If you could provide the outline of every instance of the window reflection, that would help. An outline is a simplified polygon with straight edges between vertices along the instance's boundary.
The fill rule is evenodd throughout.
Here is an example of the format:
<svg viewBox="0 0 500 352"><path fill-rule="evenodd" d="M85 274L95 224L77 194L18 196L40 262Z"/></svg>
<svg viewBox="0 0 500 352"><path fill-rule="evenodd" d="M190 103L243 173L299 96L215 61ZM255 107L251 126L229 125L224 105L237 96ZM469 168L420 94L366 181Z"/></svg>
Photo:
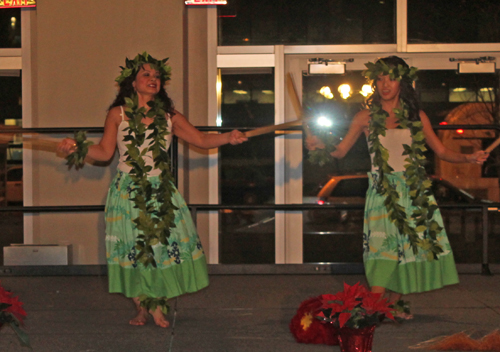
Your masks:
<svg viewBox="0 0 500 352"><path fill-rule="evenodd" d="M435 0L431 1L423 0L408 0L408 43L413 44L440 43L495 43L500 42L500 32L498 28L498 19L500 15L500 2L496 0Z"/></svg>
<svg viewBox="0 0 500 352"><path fill-rule="evenodd" d="M492 74L457 74L456 70L421 70L416 85L422 108L427 114L433 125L446 124L497 124L499 113L499 73ZM303 262L362 262L363 222L363 209L317 209L304 211L303 222ZM363 206L367 184L366 172L371 168L365 136L361 136L353 150L343 160L335 160L323 167L310 164L307 159L307 150L304 148L303 177L304 203L348 205ZM453 164L441 161L429 150L427 154L427 173L432 176L433 188L438 204L445 205L480 203L500 200L500 192L497 171L500 167L500 149L495 149L484 166L469 164ZM360 71L350 72L345 75L303 76L303 102L313 116L329 117L332 122L330 127L321 125L340 138L344 136L353 116L361 109L364 98L362 93L365 82ZM481 252L481 237L473 234L482 233L481 212L460 209L441 209L447 231L455 251L457 262L466 263L482 260L475 252ZM446 147L464 153L472 153L480 149L485 149L499 134L493 130L471 130L464 128L447 130L437 131L438 136ZM337 91L342 84L349 84L354 95L344 100ZM500 224L500 216L490 216L490 232ZM333 99L328 99L320 93L323 87L329 87L334 94Z"/></svg>
<svg viewBox="0 0 500 352"><path fill-rule="evenodd" d="M275 137L273 133L261 136L253 137L247 142L237 146L224 146L220 148L219 173L219 180L220 203L228 205L247 205L274 204L275 184L274 169L275 165L274 148ZM266 126L274 124L274 71L270 68L262 69L221 69L221 103L220 126L233 128ZM274 211L269 210L227 209L220 212L220 263L230 264L275 263Z"/></svg>
<svg viewBox="0 0 500 352"><path fill-rule="evenodd" d="M265 45L286 44L291 45L312 44L380 44L395 43L395 0L389 0L380 1L366 0L353 1L347 0L317 0L313 1L295 0L232 0L226 5L218 7L219 37L219 45Z"/></svg>
<svg viewBox="0 0 500 352"><path fill-rule="evenodd" d="M0 9L0 48L21 48L21 11L19 8L11 9L4 9Z"/></svg>

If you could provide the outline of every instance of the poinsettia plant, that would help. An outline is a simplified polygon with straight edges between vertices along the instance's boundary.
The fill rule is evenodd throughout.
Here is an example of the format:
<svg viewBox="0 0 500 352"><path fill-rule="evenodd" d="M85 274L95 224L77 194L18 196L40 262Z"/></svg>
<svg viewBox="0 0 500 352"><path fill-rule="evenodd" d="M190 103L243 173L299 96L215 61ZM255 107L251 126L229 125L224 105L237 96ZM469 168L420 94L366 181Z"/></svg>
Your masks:
<svg viewBox="0 0 500 352"><path fill-rule="evenodd" d="M22 302L19 301L18 297L14 297L12 292L6 291L0 284L0 324L4 325L8 323L15 332L21 344L25 346L30 347L29 338L25 331L21 330L21 325L23 324L23 320L26 316L26 312L22 307Z"/></svg>
<svg viewBox="0 0 500 352"><path fill-rule="evenodd" d="M321 296L322 306L317 318L332 323L337 327L343 328L344 327L359 329L375 325L379 323L384 317L394 320L392 313L391 303L380 294L370 292L367 288L359 283L351 286L344 282L344 290L335 294L325 294Z"/></svg>

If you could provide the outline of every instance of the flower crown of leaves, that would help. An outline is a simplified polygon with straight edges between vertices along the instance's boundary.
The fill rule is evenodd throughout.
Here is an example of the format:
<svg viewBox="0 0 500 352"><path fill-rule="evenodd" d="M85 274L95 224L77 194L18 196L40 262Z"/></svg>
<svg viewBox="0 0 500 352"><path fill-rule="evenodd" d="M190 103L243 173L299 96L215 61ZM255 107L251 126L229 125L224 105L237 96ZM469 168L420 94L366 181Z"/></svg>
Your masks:
<svg viewBox="0 0 500 352"><path fill-rule="evenodd" d="M126 59L126 63L125 67L121 66L120 67L122 70L120 75L114 80L120 84L128 77L134 74L136 74L143 65L148 64L160 73L161 80L163 83L170 80L171 74L171 67L165 63L170 59L167 58L160 60L155 59L146 52L137 55L133 60Z"/></svg>
<svg viewBox="0 0 500 352"><path fill-rule="evenodd" d="M363 76L370 80L376 80L379 75L389 75L390 79L398 81L405 80L411 83L417 79L417 74L418 68L414 67L407 67L400 64L396 66L387 64L384 60L381 59L376 62L377 63L369 62L364 65L368 68L363 72Z"/></svg>

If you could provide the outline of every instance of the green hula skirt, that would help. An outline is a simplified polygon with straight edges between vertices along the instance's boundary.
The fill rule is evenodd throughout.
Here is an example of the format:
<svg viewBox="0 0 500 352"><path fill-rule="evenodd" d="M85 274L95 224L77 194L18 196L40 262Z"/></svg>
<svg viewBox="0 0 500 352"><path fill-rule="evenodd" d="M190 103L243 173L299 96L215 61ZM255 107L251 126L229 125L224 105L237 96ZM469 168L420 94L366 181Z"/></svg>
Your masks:
<svg viewBox="0 0 500 352"><path fill-rule="evenodd" d="M414 255L407 236L401 235L395 225L389 219L387 210L384 204L385 198L378 193L375 186L378 173L368 173L369 179L369 187L366 196L363 245L364 250L363 254L366 277L370 286L380 286L395 292L404 294L428 291L441 288L446 285L457 284L459 280L451 248L444 228L438 236L438 240L442 247L444 252L440 254L438 260L428 261L426 251L419 248L418 254ZM391 183L395 185L400 198L399 203L406 208L409 217L415 208L411 203L408 187L403 172L395 172L388 176ZM440 211L436 210L433 217L441 227L444 227ZM435 204L435 198L431 197L430 201ZM423 236L423 232L418 235Z"/></svg>
<svg viewBox="0 0 500 352"><path fill-rule="evenodd" d="M138 253L135 248L136 239L140 232L136 227L132 220L139 216L139 210L134 207L134 202L130 200L130 195L133 191L133 182L127 173L119 171L112 182L108 193L105 212L106 230L106 249L109 283L109 292L114 293L122 293L127 297L136 297L143 295L154 298L166 297L171 298L185 293L196 292L209 284L205 255L188 208L183 198L176 189L172 197L173 204L180 209L175 211L175 223L176 227L171 229L168 245L158 244L153 246L157 268L150 265L146 267L135 259ZM149 177L150 182L155 186L159 185L159 177Z"/></svg>

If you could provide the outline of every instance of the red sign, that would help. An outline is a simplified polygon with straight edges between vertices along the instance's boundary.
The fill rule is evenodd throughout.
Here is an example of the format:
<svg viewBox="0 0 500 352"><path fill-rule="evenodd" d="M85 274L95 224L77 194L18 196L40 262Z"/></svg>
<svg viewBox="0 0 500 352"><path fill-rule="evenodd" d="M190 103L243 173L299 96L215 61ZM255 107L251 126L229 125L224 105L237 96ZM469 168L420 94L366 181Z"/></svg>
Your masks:
<svg viewBox="0 0 500 352"><path fill-rule="evenodd" d="M188 5L225 5L227 4L227 0L185 0L185 4Z"/></svg>
<svg viewBox="0 0 500 352"><path fill-rule="evenodd" d="M36 7L36 0L0 0L0 9L5 8L17 8L32 7Z"/></svg>

